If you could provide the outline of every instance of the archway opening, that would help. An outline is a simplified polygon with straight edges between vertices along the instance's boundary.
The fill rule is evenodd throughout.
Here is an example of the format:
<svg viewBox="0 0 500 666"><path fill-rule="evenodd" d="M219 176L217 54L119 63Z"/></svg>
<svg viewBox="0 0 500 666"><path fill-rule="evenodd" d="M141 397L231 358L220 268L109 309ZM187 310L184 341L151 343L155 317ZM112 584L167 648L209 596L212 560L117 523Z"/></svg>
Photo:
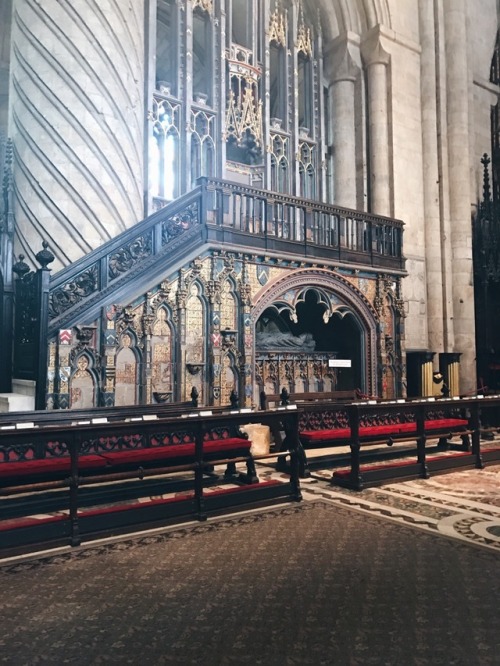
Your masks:
<svg viewBox="0 0 500 666"><path fill-rule="evenodd" d="M293 309L277 302L265 310L256 322L256 354L264 368L268 363L273 369L271 376L266 378L264 370L263 384L273 384L277 391L276 381L282 384L285 376L291 390L302 391L348 390L358 388L364 389L363 363L364 335L358 319L349 307L340 305L330 310L314 289L309 289ZM340 368L338 361L344 362Z"/></svg>

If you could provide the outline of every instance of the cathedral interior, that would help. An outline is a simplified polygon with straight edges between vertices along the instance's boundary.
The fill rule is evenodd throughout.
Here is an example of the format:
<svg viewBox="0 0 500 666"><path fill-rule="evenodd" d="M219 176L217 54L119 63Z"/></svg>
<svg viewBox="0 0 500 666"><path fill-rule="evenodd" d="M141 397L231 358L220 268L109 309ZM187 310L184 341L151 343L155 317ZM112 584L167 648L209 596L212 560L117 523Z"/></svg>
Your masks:
<svg viewBox="0 0 500 666"><path fill-rule="evenodd" d="M498 186L498 44L493 22L483 17L495 14L494 2L485 2L473 28L467 22L471 8L433 13L431 1L404 11L387 2L350 2L166 0L97 13L84 2L79 13L50 2L9 1L3 5L1 123L4 172L2 206L2 391L32 395L37 410L150 403L160 394L170 401L186 400L194 385L205 405L226 405L233 390L248 407L257 404L260 390L320 391L352 388L379 398L433 395L433 374L441 374L452 395L473 394L478 386L497 385L495 323L496 229ZM462 71L454 54L467 59L467 48L477 50ZM61 34L58 20L67 18L68 34ZM351 362L331 370L330 360ZM482 217L490 219L488 230L480 231ZM469 136L466 160L462 135ZM81 54L94 51L90 63ZM303 349L303 334L312 342Z"/></svg>
<svg viewBox="0 0 500 666"><path fill-rule="evenodd" d="M0 493L0 577L8 586L7 663L32 663L33 653L54 663L183 663L342 664L495 664L498 653L495 558L499 548L500 400L500 0L2 0L0 7ZM73 605L52 634L45 631L58 612L53 564L95 579L95 597L121 627L134 603L121 605L120 583L101 579L105 559L124 572L128 599L137 599L137 612L113 638L105 622L106 650L88 622L71 624L80 612L95 621L97 610L85 606L85 590L61 589ZM31 639L21 642L17 631L35 571L47 574L37 591L51 611L33 606ZM274 622L231 616L219 590L264 607ZM144 654L129 645L131 626L152 618L151 636L144 627ZM456 608L468 609L469 634L458 635ZM271 440L265 452L252 448L263 425ZM47 560L22 558L36 547L55 549ZM148 611L134 586L142 580L154 602ZM141 541L119 539L140 525L151 530ZM455 564L432 576L428 556ZM440 611L432 615L414 589L420 586ZM155 608L169 618L168 630L156 625ZM117 608L98 596L109 585ZM94 573L83 571L85 556L98 563ZM319 455L303 451L322 438ZM248 551L242 559L229 531ZM66 623L74 644L57 632ZM255 586L249 569L265 572ZM208 565L205 584L194 573ZM330 576L331 556L342 576ZM230 627L219 645L220 622ZM160 646L167 630L170 653ZM303 602L286 597L292 587ZM85 658L75 648L89 645Z"/></svg>

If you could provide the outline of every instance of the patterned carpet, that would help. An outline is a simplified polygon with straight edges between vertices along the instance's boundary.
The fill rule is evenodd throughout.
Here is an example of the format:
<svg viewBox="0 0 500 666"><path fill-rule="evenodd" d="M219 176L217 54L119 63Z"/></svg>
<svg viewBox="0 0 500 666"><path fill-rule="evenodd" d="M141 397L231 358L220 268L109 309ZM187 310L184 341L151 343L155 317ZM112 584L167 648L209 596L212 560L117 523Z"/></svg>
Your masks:
<svg viewBox="0 0 500 666"><path fill-rule="evenodd" d="M467 542L482 546L500 553L500 465L490 465L481 470L473 469L433 476L425 481L421 479L390 484L364 490L360 493L330 485L331 469L315 470L311 480L303 482L304 498L326 498L340 506L348 506L364 512L380 515L401 523L411 524L425 530L435 532Z"/></svg>
<svg viewBox="0 0 500 666"><path fill-rule="evenodd" d="M218 666L228 664L303 665L491 665L500 664L500 585L498 550L406 523L392 507L383 518L380 505L360 492L350 501L367 503L351 509L342 501L350 497L348 492L330 497L327 483L315 480L304 486L306 501L300 504L252 512L90 546L73 551L5 562L0 567L0 664L198 664Z"/></svg>

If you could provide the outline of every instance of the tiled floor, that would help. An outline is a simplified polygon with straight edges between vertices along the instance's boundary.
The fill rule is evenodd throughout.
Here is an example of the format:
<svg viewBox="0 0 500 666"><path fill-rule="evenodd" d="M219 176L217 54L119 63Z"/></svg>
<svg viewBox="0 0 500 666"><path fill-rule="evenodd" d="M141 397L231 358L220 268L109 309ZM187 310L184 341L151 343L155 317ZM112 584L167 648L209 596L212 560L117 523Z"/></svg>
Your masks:
<svg viewBox="0 0 500 666"><path fill-rule="evenodd" d="M500 464L487 467L481 470L465 470L434 476L427 480L420 479L389 484L374 488L369 488L359 492L332 486L330 480L332 469L315 470L311 478L302 480L301 484L305 501L323 498L337 505L348 506L359 511L378 515L393 521L411 524L425 530L434 532L500 552ZM262 479L279 478L280 474L268 468L259 472Z"/></svg>

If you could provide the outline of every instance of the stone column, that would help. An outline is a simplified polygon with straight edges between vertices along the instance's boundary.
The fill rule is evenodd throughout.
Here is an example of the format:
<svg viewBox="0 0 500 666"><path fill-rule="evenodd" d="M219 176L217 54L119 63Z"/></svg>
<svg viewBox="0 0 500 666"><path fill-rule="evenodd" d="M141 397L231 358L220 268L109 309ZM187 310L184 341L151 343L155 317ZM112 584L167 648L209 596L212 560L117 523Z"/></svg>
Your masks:
<svg viewBox="0 0 500 666"><path fill-rule="evenodd" d="M362 55L367 67L368 94L369 134L369 173L371 212L376 214L392 216L389 137L388 74L390 55L383 45L383 40L379 26L369 31L361 46Z"/></svg>
<svg viewBox="0 0 500 666"><path fill-rule="evenodd" d="M469 120L468 103L469 102L467 48L466 15L465 0L444 0L443 6L444 10L448 147L453 284L452 288L455 343L455 351L461 353L461 381L460 392L473 392L476 388L474 297L472 278L472 250L471 201L469 167Z"/></svg>
<svg viewBox="0 0 500 666"><path fill-rule="evenodd" d="M356 186L356 159L355 110L355 85L360 73L359 37L350 33L346 33L332 42L325 60L325 73L331 84L329 89L330 103L333 118L329 119L331 123L331 133L334 155L334 199L336 204L354 209L357 205Z"/></svg>
<svg viewBox="0 0 500 666"><path fill-rule="evenodd" d="M46 239L55 257L54 272L78 259L143 218L144 54L144 1L99 3L83 0L77 2L14 0L10 78L11 106L9 133L14 145L14 170L15 192L22 192L22 197L15 196L16 233L17 253L22 252L33 262L34 250Z"/></svg>
<svg viewBox="0 0 500 666"><path fill-rule="evenodd" d="M419 0L419 21L421 44L421 83L422 117L423 172L426 273L428 340L428 348L435 352L444 352L443 270L443 261L441 245L441 219L439 201L440 200L437 138L438 134L437 113L435 32L433 3L426 0Z"/></svg>

